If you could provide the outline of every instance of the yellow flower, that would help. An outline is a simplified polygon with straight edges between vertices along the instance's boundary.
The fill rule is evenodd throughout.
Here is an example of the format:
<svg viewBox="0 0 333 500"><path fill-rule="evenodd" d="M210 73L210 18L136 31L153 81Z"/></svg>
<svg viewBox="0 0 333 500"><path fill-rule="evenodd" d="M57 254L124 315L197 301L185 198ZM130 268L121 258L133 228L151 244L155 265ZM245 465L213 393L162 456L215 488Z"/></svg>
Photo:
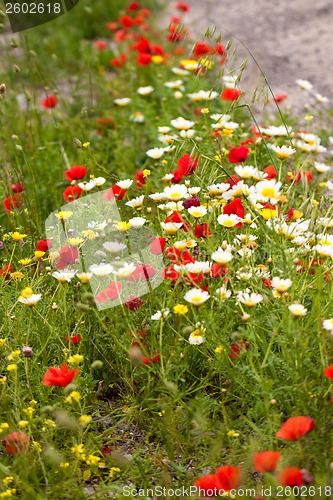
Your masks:
<svg viewBox="0 0 333 500"><path fill-rule="evenodd" d="M7 342L7 338L1 338L0 341L0 346L5 346Z"/></svg>
<svg viewBox="0 0 333 500"><path fill-rule="evenodd" d="M18 425L23 428L26 428L28 425L28 421L24 420L20 420L22 421L19 421Z"/></svg>
<svg viewBox="0 0 333 500"><path fill-rule="evenodd" d="M28 406L27 408L22 411L31 419L35 410L36 409L31 406Z"/></svg>
<svg viewBox="0 0 333 500"><path fill-rule="evenodd" d="M73 215L73 212L71 211L61 211L54 215L57 217L57 218L63 221L65 221Z"/></svg>
<svg viewBox="0 0 333 500"><path fill-rule="evenodd" d="M33 441L32 445L33 449L34 449L38 452L40 453L42 452L42 448L41 444L37 441Z"/></svg>
<svg viewBox="0 0 333 500"><path fill-rule="evenodd" d="M115 228L120 231L123 232L127 231L131 226L132 225L128 222L124 221L125 222L121 221L115 224Z"/></svg>
<svg viewBox="0 0 333 500"><path fill-rule="evenodd" d="M311 199L311 203L312 207L314 207L320 204L319 203L317 200L313 199L312 201Z"/></svg>
<svg viewBox="0 0 333 500"><path fill-rule="evenodd" d="M33 294L33 290L29 287L24 288L20 293L20 296L26 298L30 298Z"/></svg>
<svg viewBox="0 0 333 500"><path fill-rule="evenodd" d="M225 348L221 346L217 346L219 347L216 347L214 351L219 354L225 351Z"/></svg>
<svg viewBox="0 0 333 500"><path fill-rule="evenodd" d="M21 280L24 276L25 275L21 272L17 271L18 272L14 272L10 274L11 277L16 280Z"/></svg>
<svg viewBox="0 0 333 500"><path fill-rule="evenodd" d="M85 148L88 148L90 146L90 142L86 142L81 145Z"/></svg>
<svg viewBox="0 0 333 500"><path fill-rule="evenodd" d="M148 169L144 169L143 172L143 176L144 178L148 178L151 173L152 172Z"/></svg>
<svg viewBox="0 0 333 500"><path fill-rule="evenodd" d="M68 463L70 462L62 462L58 465L62 468L68 468L70 464Z"/></svg>
<svg viewBox="0 0 333 500"><path fill-rule="evenodd" d="M74 399L75 402L79 402L81 398L81 396L80 392L76 391L72 391L65 399L65 402L72 403Z"/></svg>
<svg viewBox="0 0 333 500"><path fill-rule="evenodd" d="M84 230L81 232L84 237L90 240L94 240L95 239L97 235L96 234L93 230L87 229L89 230Z"/></svg>
<svg viewBox="0 0 333 500"><path fill-rule="evenodd" d="M74 354L76 355L73 355L68 358L68 362L72 363L77 364L81 363L84 359L84 356L79 354Z"/></svg>
<svg viewBox="0 0 333 500"><path fill-rule="evenodd" d="M0 493L0 499L2 499L11 498L13 494L17 493L16 492L16 489L12 488L13 489L8 489Z"/></svg>
<svg viewBox="0 0 333 500"><path fill-rule="evenodd" d="M11 372L12 371L16 371L17 369L17 364L11 364L7 365L7 371Z"/></svg>
<svg viewBox="0 0 333 500"><path fill-rule="evenodd" d="M56 423L52 420L50 419L46 419L44 422L44 428L43 426L42 430L46 430L47 427L54 428L56 427Z"/></svg>
<svg viewBox="0 0 333 500"><path fill-rule="evenodd" d="M34 253L35 257L37 260L42 258L45 254L45 252L40 250L36 250Z"/></svg>
<svg viewBox="0 0 333 500"><path fill-rule="evenodd" d="M28 235L26 234L22 234L17 231L16 231L12 233L10 233L10 235L15 242L17 242L21 240Z"/></svg>
<svg viewBox="0 0 333 500"><path fill-rule="evenodd" d="M311 121L313 119L313 115L307 115L303 118L307 121Z"/></svg>
<svg viewBox="0 0 333 500"><path fill-rule="evenodd" d="M277 210L273 209L265 208L260 211L260 212L264 219L267 220L268 220L277 216Z"/></svg>
<svg viewBox="0 0 333 500"><path fill-rule="evenodd" d="M101 460L100 457L98 457L94 455L88 455L88 457L86 459L86 464L91 466L95 465Z"/></svg>
<svg viewBox="0 0 333 500"><path fill-rule="evenodd" d="M0 429L2 430L7 429L9 428L9 424L5 422L0 424Z"/></svg>
<svg viewBox="0 0 333 500"><path fill-rule="evenodd" d="M203 114L208 114L209 113L209 109L207 108L202 108L200 112Z"/></svg>
<svg viewBox="0 0 333 500"><path fill-rule="evenodd" d="M7 357L8 361L11 361L20 355L21 351L19 350L14 350L16 351L12 351Z"/></svg>
<svg viewBox="0 0 333 500"><path fill-rule="evenodd" d="M79 418L80 423L84 426L86 426L92 421L92 417L88 415L81 415Z"/></svg>
<svg viewBox="0 0 333 500"><path fill-rule="evenodd" d="M233 130L229 129L222 129L222 134L227 137L232 137L233 133Z"/></svg>
<svg viewBox="0 0 333 500"><path fill-rule="evenodd" d="M164 60L163 56L159 55L153 55L151 58L151 59L153 63L159 65L157 64L161 64Z"/></svg>
<svg viewBox="0 0 333 500"><path fill-rule="evenodd" d="M189 309L186 305L180 304L178 304L173 307L173 311L174 313L179 315L183 315L187 314L187 313Z"/></svg>
<svg viewBox="0 0 333 500"><path fill-rule="evenodd" d="M68 238L67 241L71 246L78 246L85 241L83 240L85 239L79 238Z"/></svg>
<svg viewBox="0 0 333 500"><path fill-rule="evenodd" d="M18 261L20 265L21 264L23 265L21 266L26 266L32 262L32 259L22 259Z"/></svg>
<svg viewBox="0 0 333 500"><path fill-rule="evenodd" d="M77 444L72 447L71 446L71 451L76 457L84 460L85 458L84 449L84 445L82 444Z"/></svg>
<svg viewBox="0 0 333 500"><path fill-rule="evenodd" d="M1 384L5 384L7 380L7 377L5 376L1 377L0 378L0 382Z"/></svg>
<svg viewBox="0 0 333 500"><path fill-rule="evenodd" d="M239 437L237 436L241 435L233 430L229 430L227 434L228 437Z"/></svg>
<svg viewBox="0 0 333 500"><path fill-rule="evenodd" d="M112 478L117 474L121 472L121 469L117 467L111 467L110 470L110 477Z"/></svg>
<svg viewBox="0 0 333 500"><path fill-rule="evenodd" d="M14 478L12 476L8 476L4 478L3 477L2 482L7 486L13 482Z"/></svg>

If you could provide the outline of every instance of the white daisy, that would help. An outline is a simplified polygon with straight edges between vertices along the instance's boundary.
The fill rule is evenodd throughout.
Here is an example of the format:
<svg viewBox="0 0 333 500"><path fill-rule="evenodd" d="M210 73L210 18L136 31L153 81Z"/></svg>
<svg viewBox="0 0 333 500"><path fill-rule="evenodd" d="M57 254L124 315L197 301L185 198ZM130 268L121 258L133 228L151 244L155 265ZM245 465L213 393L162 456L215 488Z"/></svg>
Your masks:
<svg viewBox="0 0 333 500"><path fill-rule="evenodd" d="M190 303L196 306L200 306L201 305L210 298L210 296L208 292L203 290L199 288L193 288L185 294L184 299L185 300Z"/></svg>
<svg viewBox="0 0 333 500"><path fill-rule="evenodd" d="M306 314L307 310L302 304L294 303L295 304L291 304L288 308L293 315L293 316L298 317L303 316Z"/></svg>
<svg viewBox="0 0 333 500"><path fill-rule="evenodd" d="M177 119L171 120L170 124L178 130L188 130L194 126L194 122L187 120L182 117L178 117Z"/></svg>

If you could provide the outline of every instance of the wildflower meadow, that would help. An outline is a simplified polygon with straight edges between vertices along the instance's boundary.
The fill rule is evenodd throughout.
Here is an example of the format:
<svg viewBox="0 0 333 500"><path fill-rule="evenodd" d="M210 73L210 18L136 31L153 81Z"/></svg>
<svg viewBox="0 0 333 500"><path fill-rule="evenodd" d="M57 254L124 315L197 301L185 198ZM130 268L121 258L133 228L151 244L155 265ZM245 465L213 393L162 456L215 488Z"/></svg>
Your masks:
<svg viewBox="0 0 333 500"><path fill-rule="evenodd" d="M21 33L12 33L2 8L0 38L0 275L1 311L0 355L0 498L70 500L112 498L199 498L218 497L259 499L333 498L333 210L333 110L331 101L300 75L295 84L305 108L295 113L286 93L277 95L265 78L252 95L241 81L246 77L246 63L237 63L235 42L211 28L197 40L185 22L189 4L182 2L159 3L154 0L81 2L69 14Z"/></svg>

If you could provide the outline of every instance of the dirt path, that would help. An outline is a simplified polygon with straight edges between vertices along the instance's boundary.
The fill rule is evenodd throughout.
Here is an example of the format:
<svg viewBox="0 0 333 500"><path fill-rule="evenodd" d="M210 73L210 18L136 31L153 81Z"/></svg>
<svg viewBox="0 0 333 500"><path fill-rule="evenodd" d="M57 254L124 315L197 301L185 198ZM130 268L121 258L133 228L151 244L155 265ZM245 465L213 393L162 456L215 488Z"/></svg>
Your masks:
<svg viewBox="0 0 333 500"><path fill-rule="evenodd" d="M239 38L255 56L275 92L287 93L290 97L288 101L298 106L306 100L303 92L301 98L297 95L301 92L295 86L295 79L299 78L308 80L314 84L315 90L333 100L333 0L255 0L238 0L231 2L220 0L187 0L190 10L184 17L184 21L190 26L193 39L205 34L207 27L216 28L216 33L222 32L222 40L225 44L230 38L237 46L237 61L249 60L245 75L245 82L254 87L262 81L257 68L246 51L235 38Z"/></svg>

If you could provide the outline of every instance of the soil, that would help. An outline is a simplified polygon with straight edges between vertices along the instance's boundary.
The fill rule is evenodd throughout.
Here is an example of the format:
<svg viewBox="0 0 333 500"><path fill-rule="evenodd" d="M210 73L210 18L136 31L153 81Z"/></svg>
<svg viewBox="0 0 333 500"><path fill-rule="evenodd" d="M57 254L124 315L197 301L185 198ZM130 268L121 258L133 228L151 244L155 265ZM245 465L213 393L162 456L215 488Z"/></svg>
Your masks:
<svg viewBox="0 0 333 500"><path fill-rule="evenodd" d="M289 97L288 102L297 107L304 104L308 98L308 94L295 85L295 79L309 80L314 86L314 91L333 99L333 0L292 0L238 0L232 3L220 0L186 0L191 10L181 17L190 28L190 35L193 40L205 39L207 28L216 29L214 37L221 33L221 40L225 46L230 39L234 48L237 44L237 52L234 60L228 63L229 68L248 60L242 79L247 96L251 98L251 92L257 85L261 86L264 80L249 52L253 54L275 93L287 93Z"/></svg>

